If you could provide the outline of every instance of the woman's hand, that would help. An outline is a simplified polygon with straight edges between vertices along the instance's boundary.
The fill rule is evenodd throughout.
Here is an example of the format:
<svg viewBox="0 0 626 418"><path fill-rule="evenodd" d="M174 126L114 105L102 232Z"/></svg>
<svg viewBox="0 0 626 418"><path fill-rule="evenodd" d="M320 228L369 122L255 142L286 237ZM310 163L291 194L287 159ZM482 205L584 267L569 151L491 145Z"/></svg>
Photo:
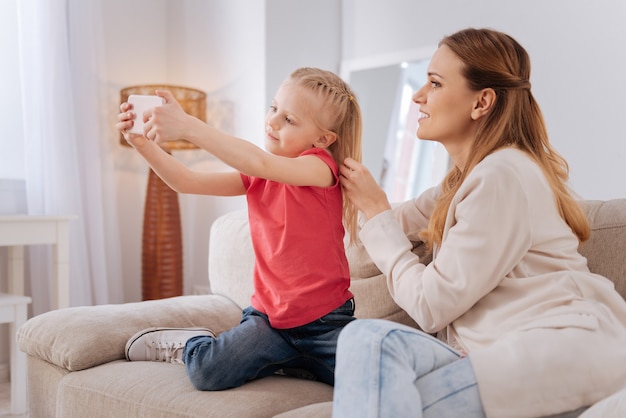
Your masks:
<svg viewBox="0 0 626 418"><path fill-rule="evenodd" d="M385 193L379 186L367 168L362 164L348 157L340 168L340 181L342 186L346 192L347 196L356 207L369 219L378 214L391 208Z"/></svg>
<svg viewBox="0 0 626 418"><path fill-rule="evenodd" d="M147 140L144 136L137 134L130 133L127 131L133 127L135 114L132 109L132 104L125 102L120 105L120 111L121 111L118 115L118 122L115 127L121 132L126 140L131 146L136 147L140 147L144 145Z"/></svg>

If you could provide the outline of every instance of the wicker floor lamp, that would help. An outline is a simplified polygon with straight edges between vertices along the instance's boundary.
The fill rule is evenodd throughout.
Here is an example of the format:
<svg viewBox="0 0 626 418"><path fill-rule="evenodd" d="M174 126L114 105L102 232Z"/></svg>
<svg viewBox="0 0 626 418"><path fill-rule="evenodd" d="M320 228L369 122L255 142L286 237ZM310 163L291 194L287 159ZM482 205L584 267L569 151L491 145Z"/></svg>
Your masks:
<svg viewBox="0 0 626 418"><path fill-rule="evenodd" d="M150 168L148 179L144 210L142 245L142 299L147 300L178 296L183 294L183 257L182 238L179 203L177 193L170 188ZM206 94L200 90L184 87L168 85L142 85L126 87L120 91L121 102L126 102L130 94L153 95L156 90L169 90L187 113L206 122ZM165 143L162 147L170 154L172 150L181 150L196 149L195 145L181 139ZM129 146L123 136L119 138L122 145Z"/></svg>

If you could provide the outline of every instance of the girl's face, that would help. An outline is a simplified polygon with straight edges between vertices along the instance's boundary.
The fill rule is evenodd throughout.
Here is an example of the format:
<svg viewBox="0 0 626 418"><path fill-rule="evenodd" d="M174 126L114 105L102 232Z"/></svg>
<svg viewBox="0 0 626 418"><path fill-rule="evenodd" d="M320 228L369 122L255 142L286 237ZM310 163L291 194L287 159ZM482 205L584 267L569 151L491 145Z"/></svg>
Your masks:
<svg viewBox="0 0 626 418"><path fill-rule="evenodd" d="M476 105L476 92L470 90L462 73L463 62L447 46L443 45L433 54L428 69L428 81L413 96L413 101L420 106L419 125L417 131L417 136L422 139L433 140L443 144L455 162L465 160L475 133L477 122L471 118L472 111Z"/></svg>
<svg viewBox="0 0 626 418"><path fill-rule="evenodd" d="M272 154L293 158L298 156L306 150L312 147L317 139L324 135L324 131L318 127L312 116L322 110L318 98L310 91L287 80L282 84L273 100L265 119L266 131L265 149Z"/></svg>

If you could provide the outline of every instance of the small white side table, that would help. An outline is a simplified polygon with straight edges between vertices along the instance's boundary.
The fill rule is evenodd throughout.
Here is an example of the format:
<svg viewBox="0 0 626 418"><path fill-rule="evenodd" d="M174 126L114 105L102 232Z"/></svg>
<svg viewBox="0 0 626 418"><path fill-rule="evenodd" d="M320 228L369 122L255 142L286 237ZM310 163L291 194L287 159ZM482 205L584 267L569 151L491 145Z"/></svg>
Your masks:
<svg viewBox="0 0 626 418"><path fill-rule="evenodd" d="M72 216L45 216L14 215L10 216L0 216L0 246L9 246L8 259L8 293L15 295L24 295L24 245L51 244L53 247L53 264L54 268L53 277L53 309L69 307L69 248L68 225L69 221L76 218Z"/></svg>
<svg viewBox="0 0 626 418"><path fill-rule="evenodd" d="M27 306L31 301L31 297L0 293L0 323L10 323L10 363L11 401L10 412L14 415L25 414L27 411L27 371L26 354L20 351L16 339L16 334L18 329L26 322L27 316Z"/></svg>
<svg viewBox="0 0 626 418"><path fill-rule="evenodd" d="M0 216L0 246L8 246L8 294L0 294L0 323L10 323L10 347L11 413L17 415L27 413L27 376L26 355L18 349L16 338L16 332L23 325L27 318L27 306L31 302L31 298L24 295L24 245L51 244L53 248L53 309L69 307L69 243L68 222L76 217L14 215L16 216Z"/></svg>

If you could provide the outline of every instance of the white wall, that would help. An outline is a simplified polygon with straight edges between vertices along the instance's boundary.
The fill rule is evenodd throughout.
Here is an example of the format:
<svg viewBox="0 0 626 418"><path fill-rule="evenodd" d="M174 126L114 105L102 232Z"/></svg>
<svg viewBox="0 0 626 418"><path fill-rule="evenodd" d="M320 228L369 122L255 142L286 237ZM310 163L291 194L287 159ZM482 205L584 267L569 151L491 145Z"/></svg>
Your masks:
<svg viewBox="0 0 626 418"><path fill-rule="evenodd" d="M533 69L531 79L533 92L543 110L552 144L570 163L570 185L585 199L626 198L626 132L620 124L626 114L626 55L623 50L626 43L626 3L622 0L529 0L522 2L494 0L469 1L461 0L441 0L435 3L423 0L343 0L343 59L358 59L417 49L434 45L444 36L466 27L489 27L507 32L518 40L529 52Z"/></svg>
<svg viewBox="0 0 626 418"><path fill-rule="evenodd" d="M267 77L266 90L268 105L282 81L297 67L312 66L338 72L341 58L341 3L336 0L295 1L291 0L266 0L266 73Z"/></svg>

